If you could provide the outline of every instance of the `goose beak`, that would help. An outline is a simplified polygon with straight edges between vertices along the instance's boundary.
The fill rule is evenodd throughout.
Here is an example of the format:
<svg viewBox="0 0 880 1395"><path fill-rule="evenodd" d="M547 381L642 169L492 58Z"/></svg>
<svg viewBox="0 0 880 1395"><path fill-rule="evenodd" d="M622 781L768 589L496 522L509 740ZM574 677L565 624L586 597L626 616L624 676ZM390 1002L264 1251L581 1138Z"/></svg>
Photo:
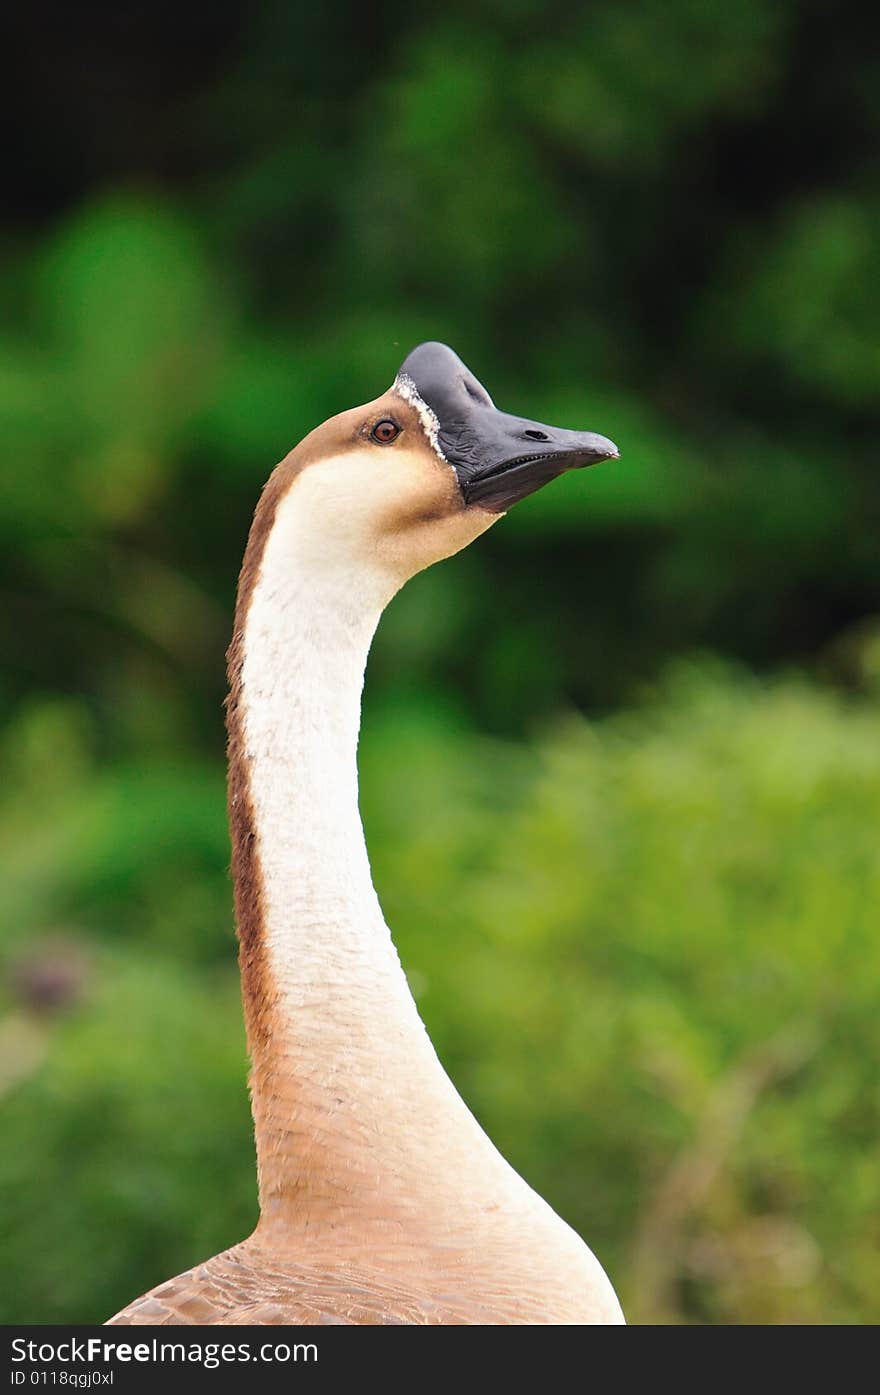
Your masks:
<svg viewBox="0 0 880 1395"><path fill-rule="evenodd" d="M483 425L478 446L480 459L477 463L453 461L466 505L476 504L489 511L502 512L568 470L582 468L610 459L618 458L619 452L612 441L594 433L569 431L521 419L493 410Z"/></svg>
<svg viewBox="0 0 880 1395"><path fill-rule="evenodd" d="M571 431L513 416L498 410L483 387L452 350L440 343L426 343L413 350L402 365L395 384L405 396L416 396L435 417L437 444L446 460L454 467L465 504L500 514L569 469L581 468L620 456L615 443L595 433Z"/></svg>

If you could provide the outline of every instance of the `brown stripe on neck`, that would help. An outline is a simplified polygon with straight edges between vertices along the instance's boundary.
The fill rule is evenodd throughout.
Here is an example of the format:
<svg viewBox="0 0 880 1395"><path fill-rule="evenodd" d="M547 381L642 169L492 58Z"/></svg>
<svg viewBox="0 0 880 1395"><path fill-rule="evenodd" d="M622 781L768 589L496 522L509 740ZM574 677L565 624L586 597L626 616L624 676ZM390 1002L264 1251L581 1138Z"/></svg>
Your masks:
<svg viewBox="0 0 880 1395"><path fill-rule="evenodd" d="M281 504L303 469L326 457L362 443L359 434L362 408L331 419L304 438L273 471L257 504L239 577L233 633L227 656L229 691L226 703L228 770L228 810L235 909L245 1026L251 1062L250 1085L256 1141L261 1215L269 1202L283 1191L288 1163L284 1160L282 1144L292 1110L281 1089L286 1074L283 1050L279 1043L278 993L268 951L266 891L246 732L248 695L244 686L247 626L268 543ZM272 829L261 831L271 837Z"/></svg>
<svg viewBox="0 0 880 1395"><path fill-rule="evenodd" d="M309 433L277 466L264 487L254 515L239 578L233 634L227 654L229 692L226 702L228 773L228 814L231 838L235 907L246 1028L252 1057L269 1042L272 989L266 958L262 882L257 831L251 792L244 726L243 675L245 626L266 546L281 501L303 469L326 456L332 456L346 450L362 448L364 427L388 401L388 410L399 410L403 402L391 391L378 401L341 413Z"/></svg>
<svg viewBox="0 0 880 1395"><path fill-rule="evenodd" d="M231 842L231 861L245 1023L252 1058L269 1043L271 987L266 959L262 876L246 746L243 689L244 640L247 617L266 546L281 501L305 462L300 451L293 451L276 467L263 489L251 527L239 577L233 634L226 658L229 688L226 704L228 783L227 807Z"/></svg>

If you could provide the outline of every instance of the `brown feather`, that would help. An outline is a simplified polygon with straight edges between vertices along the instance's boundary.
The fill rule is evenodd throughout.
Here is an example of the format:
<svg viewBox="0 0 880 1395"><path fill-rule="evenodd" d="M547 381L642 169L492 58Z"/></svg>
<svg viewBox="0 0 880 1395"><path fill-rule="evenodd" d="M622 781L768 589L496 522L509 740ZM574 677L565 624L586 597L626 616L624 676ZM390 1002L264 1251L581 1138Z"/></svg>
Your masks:
<svg viewBox="0 0 880 1395"><path fill-rule="evenodd" d="M232 638L228 653L228 809L244 1012L252 1064L251 1089L260 1164L261 1221L251 1238L151 1290L109 1320L117 1325L250 1324L475 1324L619 1322L614 1295L584 1246L506 1167L459 1102L468 1125L447 1135L450 1084L431 1056L441 1080L375 1078L374 1092L343 1113L292 1053L268 959L261 860L245 735L243 675L247 618L279 506L305 466L363 445L364 414L386 407L404 415L423 450L426 486L401 501L390 534L433 527L435 519L462 509L460 495L425 438L416 409L388 396L318 427L276 467L258 502L241 569ZM338 992L325 1005L330 1038L346 1058L353 1054L349 1034L355 1003ZM476 535L464 519L457 547Z"/></svg>

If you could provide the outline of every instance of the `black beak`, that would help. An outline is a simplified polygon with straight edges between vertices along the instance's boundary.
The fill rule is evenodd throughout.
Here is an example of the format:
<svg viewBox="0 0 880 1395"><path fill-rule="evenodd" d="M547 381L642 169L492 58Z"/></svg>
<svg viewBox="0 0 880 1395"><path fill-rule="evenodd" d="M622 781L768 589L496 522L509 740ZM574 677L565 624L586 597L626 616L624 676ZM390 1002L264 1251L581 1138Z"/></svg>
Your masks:
<svg viewBox="0 0 880 1395"><path fill-rule="evenodd" d="M567 470L584 467L619 456L614 442L594 433L563 430L498 411L486 391L453 351L441 343L427 342L412 351L401 366L395 386L406 396L414 393L436 418L437 445L455 470L465 503L493 512L503 512Z"/></svg>

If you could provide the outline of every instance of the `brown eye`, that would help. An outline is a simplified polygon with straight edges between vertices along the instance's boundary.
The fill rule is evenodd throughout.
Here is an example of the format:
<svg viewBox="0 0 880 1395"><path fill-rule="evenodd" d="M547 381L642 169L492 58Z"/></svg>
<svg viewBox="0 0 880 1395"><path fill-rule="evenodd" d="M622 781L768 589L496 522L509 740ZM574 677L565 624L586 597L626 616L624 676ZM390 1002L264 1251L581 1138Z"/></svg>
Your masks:
<svg viewBox="0 0 880 1395"><path fill-rule="evenodd" d="M400 428L394 420L386 417L375 424L370 433L371 439L376 442L382 444L392 443L400 433Z"/></svg>

